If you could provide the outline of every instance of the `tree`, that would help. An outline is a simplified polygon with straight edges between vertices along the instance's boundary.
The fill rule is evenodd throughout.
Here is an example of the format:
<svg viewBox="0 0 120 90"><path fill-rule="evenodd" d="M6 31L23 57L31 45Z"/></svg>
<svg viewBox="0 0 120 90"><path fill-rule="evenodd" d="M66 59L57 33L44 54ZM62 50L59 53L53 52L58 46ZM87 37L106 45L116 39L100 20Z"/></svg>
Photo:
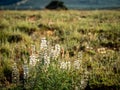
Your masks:
<svg viewBox="0 0 120 90"><path fill-rule="evenodd" d="M67 10L67 8L64 4L64 2L57 0L53 0L44 8L52 10L54 9L58 9L56 10L61 9L59 10L63 9L61 10Z"/></svg>

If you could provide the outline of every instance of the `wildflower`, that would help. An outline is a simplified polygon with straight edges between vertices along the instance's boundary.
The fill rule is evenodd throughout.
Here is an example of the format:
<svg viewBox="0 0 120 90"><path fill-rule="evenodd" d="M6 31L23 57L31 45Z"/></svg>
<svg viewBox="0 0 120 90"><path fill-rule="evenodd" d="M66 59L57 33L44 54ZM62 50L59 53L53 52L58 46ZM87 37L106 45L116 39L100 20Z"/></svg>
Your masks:
<svg viewBox="0 0 120 90"><path fill-rule="evenodd" d="M53 47L51 48L50 57L54 58L55 59L59 57L60 53L60 46L61 45L57 44L55 46L55 50Z"/></svg>
<svg viewBox="0 0 120 90"><path fill-rule="evenodd" d="M50 63L50 58L47 54L46 52L44 55L44 65L46 65L48 67Z"/></svg>
<svg viewBox="0 0 120 90"><path fill-rule="evenodd" d="M47 41L45 37L44 36L41 40L40 50L41 49L46 49L47 47Z"/></svg>
<svg viewBox="0 0 120 90"><path fill-rule="evenodd" d="M58 57L60 54L60 46L61 45L57 44L55 46L56 57Z"/></svg>
<svg viewBox="0 0 120 90"><path fill-rule="evenodd" d="M19 81L19 68L18 70L17 66L15 62L14 65L12 67L13 71L12 72L12 82L14 83L18 83Z"/></svg>
<svg viewBox="0 0 120 90"><path fill-rule="evenodd" d="M67 70L67 66L66 62L61 62L60 64L60 68L66 70Z"/></svg>
<svg viewBox="0 0 120 90"><path fill-rule="evenodd" d="M68 60L67 65L68 70L70 70L71 66L71 62L69 61Z"/></svg>
<svg viewBox="0 0 120 90"><path fill-rule="evenodd" d="M60 68L65 70L69 69L68 70L71 68L71 64L70 61L66 62L61 62L60 64Z"/></svg>
<svg viewBox="0 0 120 90"><path fill-rule="evenodd" d="M75 90L79 90L78 86L75 86Z"/></svg>
<svg viewBox="0 0 120 90"><path fill-rule="evenodd" d="M58 44L55 45L55 50L60 51L60 45Z"/></svg>
<svg viewBox="0 0 120 90"><path fill-rule="evenodd" d="M81 80L81 85L82 85L86 82L84 80Z"/></svg>
<svg viewBox="0 0 120 90"><path fill-rule="evenodd" d="M29 70L28 65L23 65L24 78L25 79L27 79L29 74Z"/></svg>
<svg viewBox="0 0 120 90"><path fill-rule="evenodd" d="M35 66L35 65L38 60L37 60L35 55L31 55L30 58L30 65Z"/></svg>
<svg viewBox="0 0 120 90"><path fill-rule="evenodd" d="M57 55L54 53L56 53L53 47L52 47L50 51L50 57L53 58Z"/></svg>
<svg viewBox="0 0 120 90"><path fill-rule="evenodd" d="M84 90L87 85L87 83L83 78L80 83L80 88L83 90Z"/></svg>

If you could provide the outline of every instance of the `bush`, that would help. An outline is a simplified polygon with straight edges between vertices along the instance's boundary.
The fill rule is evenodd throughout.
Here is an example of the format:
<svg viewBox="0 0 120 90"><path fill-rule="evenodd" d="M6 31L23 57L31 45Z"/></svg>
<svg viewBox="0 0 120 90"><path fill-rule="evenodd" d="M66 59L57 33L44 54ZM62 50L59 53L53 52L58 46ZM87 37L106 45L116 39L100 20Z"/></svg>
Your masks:
<svg viewBox="0 0 120 90"><path fill-rule="evenodd" d="M4 66L3 70L4 76L6 79L7 82L8 80L11 84L12 80L12 71L11 66L10 68L7 64L6 66Z"/></svg>
<svg viewBox="0 0 120 90"><path fill-rule="evenodd" d="M8 42L12 43L16 42L14 43L17 43L23 40L22 36L18 34L12 34L14 35L9 35L8 40Z"/></svg>
<svg viewBox="0 0 120 90"><path fill-rule="evenodd" d="M10 55L10 50L8 48L4 47L3 47L1 48L0 49L0 54L2 54L5 58L5 56L9 57Z"/></svg>
<svg viewBox="0 0 120 90"><path fill-rule="evenodd" d="M44 8L48 9L52 9L51 10L53 9L60 10L67 10L67 8L63 3L62 1L55 0L51 2Z"/></svg>
<svg viewBox="0 0 120 90"><path fill-rule="evenodd" d="M2 77L0 79L2 80L1 83L6 83L7 82L11 83L12 81L12 75L11 77L12 73L12 70L10 60L9 60L5 57L4 57L1 62L2 74L1 72Z"/></svg>

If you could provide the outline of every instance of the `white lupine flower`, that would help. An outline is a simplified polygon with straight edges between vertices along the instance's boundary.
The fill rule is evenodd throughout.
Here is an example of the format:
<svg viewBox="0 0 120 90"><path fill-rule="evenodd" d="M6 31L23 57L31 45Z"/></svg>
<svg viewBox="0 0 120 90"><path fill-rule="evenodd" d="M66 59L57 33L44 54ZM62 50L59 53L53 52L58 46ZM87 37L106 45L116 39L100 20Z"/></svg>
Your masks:
<svg viewBox="0 0 120 90"><path fill-rule="evenodd" d="M47 65L47 68L50 64L50 57L48 55L45 60L44 58L44 64Z"/></svg>
<svg viewBox="0 0 120 90"><path fill-rule="evenodd" d="M89 72L87 71L85 71L83 76L82 77L80 84L81 89L84 90L86 88L89 78L88 80L89 76L88 77Z"/></svg>
<svg viewBox="0 0 120 90"><path fill-rule="evenodd" d="M78 86L75 86L75 90L79 90Z"/></svg>
<svg viewBox="0 0 120 90"><path fill-rule="evenodd" d="M50 63L50 58L48 54L47 56L47 52L45 52L43 58L44 56L44 65L48 65L46 66L48 67Z"/></svg>
<svg viewBox="0 0 120 90"><path fill-rule="evenodd" d="M61 45L57 44L55 45L55 49L53 48L51 49L50 56L53 58L57 58L60 54L60 46Z"/></svg>
<svg viewBox="0 0 120 90"><path fill-rule="evenodd" d="M47 55L44 55L44 61L45 63L47 59Z"/></svg>
<svg viewBox="0 0 120 90"><path fill-rule="evenodd" d="M60 54L57 50L54 50L54 58L58 58Z"/></svg>
<svg viewBox="0 0 120 90"><path fill-rule="evenodd" d="M59 54L60 54L60 46L61 45L57 44L55 46L56 53Z"/></svg>
<svg viewBox="0 0 120 90"><path fill-rule="evenodd" d="M81 81L82 86L85 82L84 80L81 80Z"/></svg>
<svg viewBox="0 0 120 90"><path fill-rule="evenodd" d="M28 73L29 72L28 65L23 65L23 69L25 73Z"/></svg>
<svg viewBox="0 0 120 90"><path fill-rule="evenodd" d="M81 89L84 90L86 88L88 81L84 79L81 79L80 86Z"/></svg>
<svg viewBox="0 0 120 90"><path fill-rule="evenodd" d="M58 44L55 45L55 50L61 51L60 50L60 45Z"/></svg>
<svg viewBox="0 0 120 90"><path fill-rule="evenodd" d="M60 64L60 68L66 70L71 68L71 63L69 62L61 62Z"/></svg>
<svg viewBox="0 0 120 90"><path fill-rule="evenodd" d="M55 49L54 51L53 46L50 51L50 57L53 57L51 58L55 57Z"/></svg>
<svg viewBox="0 0 120 90"><path fill-rule="evenodd" d="M12 81L13 83L17 83L19 80L19 68L18 70L17 66L15 62L14 65L12 67L13 71L12 72Z"/></svg>
<svg viewBox="0 0 120 90"><path fill-rule="evenodd" d="M31 55L30 58L30 65L35 66L35 65L38 60L37 60L35 55Z"/></svg>
<svg viewBox="0 0 120 90"><path fill-rule="evenodd" d="M53 57L56 58L59 56L58 52L55 50L54 49Z"/></svg>
<svg viewBox="0 0 120 90"><path fill-rule="evenodd" d="M80 84L81 89L84 89L86 85L86 83L83 78L80 83L81 85Z"/></svg>
<svg viewBox="0 0 120 90"><path fill-rule="evenodd" d="M47 47L47 41L45 37L41 39L41 42L40 49L46 49Z"/></svg>
<svg viewBox="0 0 120 90"><path fill-rule="evenodd" d="M48 53L49 53L49 57L54 58L54 59L58 57L60 54L60 46L61 45L57 44L53 47L51 47L51 49L48 47L50 50ZM55 46L55 50L54 48Z"/></svg>
<svg viewBox="0 0 120 90"><path fill-rule="evenodd" d="M65 69L67 69L67 65L66 62L61 62L60 64L60 68L63 69L67 70Z"/></svg>
<svg viewBox="0 0 120 90"><path fill-rule="evenodd" d="M18 70L16 63L14 63L13 67L12 65L13 72L17 74Z"/></svg>
<svg viewBox="0 0 120 90"><path fill-rule="evenodd" d="M70 69L71 67L71 62L69 60L67 63L67 68Z"/></svg>
<svg viewBox="0 0 120 90"><path fill-rule="evenodd" d="M27 79L29 74L29 70L28 65L23 65L24 77L24 79Z"/></svg>

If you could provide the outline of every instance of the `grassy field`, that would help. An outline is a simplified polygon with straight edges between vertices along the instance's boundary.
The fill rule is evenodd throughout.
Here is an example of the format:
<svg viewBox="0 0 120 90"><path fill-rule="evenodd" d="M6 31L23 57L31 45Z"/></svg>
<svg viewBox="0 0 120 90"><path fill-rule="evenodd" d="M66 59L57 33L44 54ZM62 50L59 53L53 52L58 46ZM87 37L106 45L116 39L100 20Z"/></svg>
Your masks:
<svg viewBox="0 0 120 90"><path fill-rule="evenodd" d="M97 90L119 90L120 86L120 10L104 10L82 11L73 10L63 11L56 11L42 10L40 11L0 11L0 87L4 90L23 90L23 85L25 89L46 90L80 90L85 89L92 90L96 89ZM56 44L60 45L62 50L64 50L63 54L62 51L57 60L51 60L51 63L47 71L43 69L45 68L41 64L37 63L36 67L38 66L39 68L34 68L36 75L33 76L32 75L25 86L23 82L22 84L23 78L23 71L22 66L27 60L27 64L31 67L33 67L29 65L29 57L31 54L31 45L35 45L36 50L35 51L36 56L41 52L40 49L41 38L46 37L47 41L49 41L52 47ZM80 59L82 63L80 63L80 68L76 70L72 69L68 70L61 70L57 64L57 63L61 61L73 63L78 57L79 52L82 52L82 58ZM19 84L12 83L12 67L14 62L16 63L18 68L19 72L20 79ZM87 78L85 85L83 83L86 76ZM34 80L34 84L33 82L29 80Z"/></svg>

